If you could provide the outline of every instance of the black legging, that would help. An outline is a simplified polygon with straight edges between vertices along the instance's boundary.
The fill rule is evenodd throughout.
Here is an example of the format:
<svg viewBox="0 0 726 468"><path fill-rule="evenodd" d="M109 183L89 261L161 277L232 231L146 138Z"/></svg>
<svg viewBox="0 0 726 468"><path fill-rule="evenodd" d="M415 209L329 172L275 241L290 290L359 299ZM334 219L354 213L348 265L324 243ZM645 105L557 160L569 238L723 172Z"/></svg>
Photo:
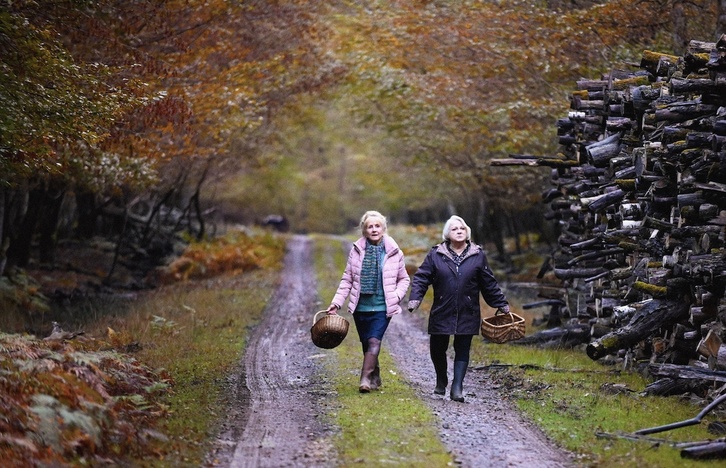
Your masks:
<svg viewBox="0 0 726 468"><path fill-rule="evenodd" d="M444 335L432 334L430 337L430 349L431 357L435 364L439 361L443 360L444 366L446 361L446 354L449 344L450 335ZM453 345L455 353L454 361L458 361L469 362L471 343L474 335L454 335Z"/></svg>

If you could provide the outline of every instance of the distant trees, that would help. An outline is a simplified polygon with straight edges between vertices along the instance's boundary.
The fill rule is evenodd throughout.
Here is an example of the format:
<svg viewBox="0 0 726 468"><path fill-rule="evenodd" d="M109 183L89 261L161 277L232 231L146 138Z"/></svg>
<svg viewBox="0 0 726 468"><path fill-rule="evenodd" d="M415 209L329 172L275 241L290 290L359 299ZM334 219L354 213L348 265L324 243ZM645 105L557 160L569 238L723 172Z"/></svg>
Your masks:
<svg viewBox="0 0 726 468"><path fill-rule="evenodd" d="M627 67L630 56L637 60L644 46L672 50L674 33L713 36L715 5L707 1L683 3L668 1L550 2L543 4L514 0L502 2L423 2L398 0L390 5L367 4L347 13L336 27L335 50L351 71L350 92L361 97L359 108L366 120L386 127L397 138L400 158L412 166L422 166L435 173L452 188L451 201L457 211L468 214L480 237L497 241L505 232L524 227L539 199L528 196L546 184L543 175L489 167L488 160L513 154L546 154L555 151L554 121L568 111L566 88L577 78L614 67Z"/></svg>
<svg viewBox="0 0 726 468"><path fill-rule="evenodd" d="M200 191L207 180L251 160L275 111L295 94L312 91L335 79L336 69L314 44L323 31L315 21L317 7L290 2L162 1L71 0L62 2L41 0L1 3L0 10L0 274L9 266L25 266L30 258L30 243L40 240L41 260L51 262L59 228L65 227L78 237L90 237L106 227L121 238L133 231L138 242L166 244L178 228L186 228L199 237L206 233ZM157 227L162 221L170 225L161 231Z"/></svg>
<svg viewBox="0 0 726 468"><path fill-rule="evenodd" d="M0 2L0 274L9 266L28 264L32 245L37 241L42 261L51 262L59 234L86 238L106 231L120 241L132 239L163 254L180 228L200 237L208 233L206 186L242 173L241 199L259 208L240 210L243 222L266 208L290 207L292 229L330 230L330 212L345 223L358 216L362 206L386 207L398 219L425 219L448 208L466 214L480 236L495 239L527 227L539 200L521 188L543 186L547 175L488 166L488 160L510 154L540 154L555 151L554 120L568 110L565 97L573 80L626 63L645 47L674 49L681 37L709 39L723 17L723 2L661 0L592 2L441 2L398 0L392 2L206 1L37 0ZM313 106L339 126L342 107L358 133L332 141L327 120L318 125L317 142L299 132L312 127L304 108ZM325 99L338 100L326 110Z"/></svg>

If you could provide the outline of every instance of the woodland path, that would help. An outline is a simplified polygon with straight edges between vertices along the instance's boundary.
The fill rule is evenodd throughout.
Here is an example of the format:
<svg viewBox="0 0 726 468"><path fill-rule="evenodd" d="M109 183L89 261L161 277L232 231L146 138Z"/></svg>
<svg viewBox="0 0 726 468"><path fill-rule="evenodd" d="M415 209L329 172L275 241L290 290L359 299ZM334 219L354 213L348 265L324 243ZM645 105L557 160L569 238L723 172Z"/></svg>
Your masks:
<svg viewBox="0 0 726 468"><path fill-rule="evenodd" d="M311 322L310 311L316 309L315 280L311 240L304 236L296 236L289 242L281 284L266 309L264 319L251 333L240 375L233 377L230 383L233 390L224 427L207 459L210 466L249 467L336 467L335 453L329 442L337 429L317 417L330 411L328 398L335 394L326 382L323 366L327 355L311 343L309 333ZM399 370L437 417L440 437L461 467L566 467L575 465L567 453L558 448L537 428L518 413L487 380L484 372L470 368L465 381L466 403L458 403L432 393L433 370L428 357L428 338L420 319L407 313L394 317L382 345L391 353Z"/></svg>

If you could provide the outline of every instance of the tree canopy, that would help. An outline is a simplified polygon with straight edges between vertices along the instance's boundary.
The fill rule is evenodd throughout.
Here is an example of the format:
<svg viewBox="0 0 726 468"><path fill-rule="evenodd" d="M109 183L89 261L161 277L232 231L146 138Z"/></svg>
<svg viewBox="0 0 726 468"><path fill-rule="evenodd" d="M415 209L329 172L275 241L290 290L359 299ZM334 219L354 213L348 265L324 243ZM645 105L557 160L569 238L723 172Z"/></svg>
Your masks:
<svg viewBox="0 0 726 468"><path fill-rule="evenodd" d="M202 218L202 210L220 200L236 221L252 222L265 213L278 212L290 218L294 229L341 231L365 210L373 206L403 221L428 221L451 209L473 216L474 225L484 226L492 213L519 213L536 205L543 175L489 167L488 160L512 153L546 154L556 151L553 122L568 109L567 92L575 79L632 63L643 48L678 51L691 38L710 40L716 30L720 4L703 1L524 2L438 1L414 0L310 3L297 0L209 1L27 0L0 3L0 205L2 210L0 272L6 259L23 264L16 239L27 239L53 200L60 200L49 216L56 228L63 198L74 195L85 234L94 232L92 222L111 204L133 214L141 199L157 207L166 203Z"/></svg>

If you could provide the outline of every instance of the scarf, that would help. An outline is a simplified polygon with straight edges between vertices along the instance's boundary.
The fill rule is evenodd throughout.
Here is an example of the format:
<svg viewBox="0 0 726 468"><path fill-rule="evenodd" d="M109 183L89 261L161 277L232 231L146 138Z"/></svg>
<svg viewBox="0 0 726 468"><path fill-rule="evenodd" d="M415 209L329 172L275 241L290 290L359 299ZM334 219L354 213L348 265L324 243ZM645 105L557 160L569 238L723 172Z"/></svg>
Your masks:
<svg viewBox="0 0 726 468"><path fill-rule="evenodd" d="M368 242L367 242L361 270L361 288L360 292L363 294L376 294L378 291L379 280L381 268L380 261L382 253L384 252L383 245L374 245Z"/></svg>
<svg viewBox="0 0 726 468"><path fill-rule="evenodd" d="M458 268L463 260L467 255L471 244L468 241L465 248L459 256L453 250L449 242L446 243L448 251L451 255L454 262L457 267Z"/></svg>

